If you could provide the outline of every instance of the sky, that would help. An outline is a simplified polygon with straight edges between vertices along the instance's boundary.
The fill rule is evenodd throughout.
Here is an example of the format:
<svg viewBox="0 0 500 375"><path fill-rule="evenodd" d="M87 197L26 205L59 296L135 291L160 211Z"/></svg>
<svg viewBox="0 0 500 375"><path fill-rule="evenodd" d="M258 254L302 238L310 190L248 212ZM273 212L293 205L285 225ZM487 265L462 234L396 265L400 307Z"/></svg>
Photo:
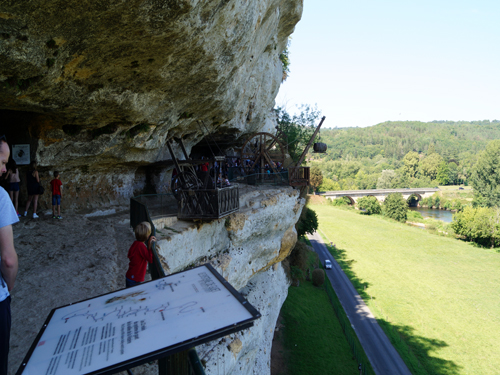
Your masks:
<svg viewBox="0 0 500 375"><path fill-rule="evenodd" d="M421 0L417 1L401 0L304 0L303 14L292 35L289 48L290 75L281 86L275 105L286 108L290 113L296 113L298 104L316 105L326 119L323 127L366 127L386 121L431 121L436 120L463 121L500 119L500 28L497 23L500 18L500 0L494 0Z"/></svg>

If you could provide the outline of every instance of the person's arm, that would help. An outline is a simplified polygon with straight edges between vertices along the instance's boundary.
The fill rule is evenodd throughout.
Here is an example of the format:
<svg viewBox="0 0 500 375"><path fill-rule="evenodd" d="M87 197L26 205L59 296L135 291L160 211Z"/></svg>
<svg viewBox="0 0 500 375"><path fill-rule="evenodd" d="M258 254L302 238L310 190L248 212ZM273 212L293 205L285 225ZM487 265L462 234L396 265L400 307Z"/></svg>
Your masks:
<svg viewBox="0 0 500 375"><path fill-rule="evenodd" d="M63 185L61 184L59 188L60 190L60 196L62 199L63 193L62 195L63 189Z"/></svg>
<svg viewBox="0 0 500 375"><path fill-rule="evenodd" d="M156 241L156 240L155 236L150 236L149 240L148 238L148 242L147 246L150 251L152 248L152 243Z"/></svg>
<svg viewBox="0 0 500 375"><path fill-rule="evenodd" d="M13 289L17 274L18 270L18 257L14 247L12 225L8 225L0 228L0 254L1 256L0 271L3 277L7 284L9 292Z"/></svg>
<svg viewBox="0 0 500 375"><path fill-rule="evenodd" d="M34 173L34 177L35 177L37 182L40 183L40 181L38 171L35 171Z"/></svg>

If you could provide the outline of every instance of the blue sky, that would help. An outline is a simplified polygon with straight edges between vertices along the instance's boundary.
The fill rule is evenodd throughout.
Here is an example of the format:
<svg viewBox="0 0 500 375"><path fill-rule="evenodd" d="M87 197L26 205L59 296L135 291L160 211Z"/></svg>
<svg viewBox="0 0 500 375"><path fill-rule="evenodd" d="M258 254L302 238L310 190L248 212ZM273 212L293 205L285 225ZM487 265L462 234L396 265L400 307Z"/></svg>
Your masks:
<svg viewBox="0 0 500 375"><path fill-rule="evenodd" d="M500 120L500 28L497 23L500 18L500 0L453 1L443 0L396 1L380 0L304 0L304 13L292 36L290 48L290 76L281 87L275 103L294 113L297 104L316 104L326 118L324 127L369 126L385 121L412 120L422 121L443 120Z"/></svg>

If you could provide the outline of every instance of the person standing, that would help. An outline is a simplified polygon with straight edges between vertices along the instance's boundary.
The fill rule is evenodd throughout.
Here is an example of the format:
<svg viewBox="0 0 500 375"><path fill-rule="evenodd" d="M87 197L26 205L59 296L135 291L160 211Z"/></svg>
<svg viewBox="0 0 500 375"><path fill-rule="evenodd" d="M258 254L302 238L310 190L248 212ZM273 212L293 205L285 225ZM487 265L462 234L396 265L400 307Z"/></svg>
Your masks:
<svg viewBox="0 0 500 375"><path fill-rule="evenodd" d="M140 222L134 229L136 239L131 246L128 252L129 263L129 267L126 274L126 287L128 288L140 284L144 281L148 263L153 263L152 243L156 241L155 237L151 235L151 224L148 222ZM147 242L147 247L145 243L145 242Z"/></svg>
<svg viewBox="0 0 500 375"><path fill-rule="evenodd" d="M11 303L10 291L13 289L18 269L18 258L14 247L12 225L19 220L10 198L6 191L0 187L0 375L7 375L11 320L10 301ZM6 166L11 152L4 136L0 137L0 176L6 172Z"/></svg>
<svg viewBox="0 0 500 375"><path fill-rule="evenodd" d="M9 162L7 164L7 168L6 179L8 179L9 185L8 191L12 201L18 217L22 216L18 213L18 199L20 187L19 186L20 181L19 172L17 165L14 159L10 158Z"/></svg>
<svg viewBox="0 0 500 375"><path fill-rule="evenodd" d="M52 210L53 214L52 218L56 219L62 219L60 212L60 208L62 193L62 183L59 178L59 172L55 170L53 174L54 178L50 183L52 192ZM57 207L57 216L56 213L56 205Z"/></svg>
<svg viewBox="0 0 500 375"><path fill-rule="evenodd" d="M33 160L30 165L30 170L26 173L27 181L27 185L28 199L25 210L24 215L26 217L28 213L28 210L32 201L33 201L33 218L35 219L39 217L36 213L39 194L40 181L39 176L37 169L37 163Z"/></svg>

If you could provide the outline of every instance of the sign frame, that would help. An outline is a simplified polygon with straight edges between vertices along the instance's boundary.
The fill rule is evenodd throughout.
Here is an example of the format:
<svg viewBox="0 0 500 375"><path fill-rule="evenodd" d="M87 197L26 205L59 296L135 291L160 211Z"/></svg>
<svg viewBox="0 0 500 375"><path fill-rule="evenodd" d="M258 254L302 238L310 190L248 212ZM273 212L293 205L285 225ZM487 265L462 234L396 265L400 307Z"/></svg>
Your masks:
<svg viewBox="0 0 500 375"><path fill-rule="evenodd" d="M78 303L89 301L97 298L120 292L124 290L132 290L145 284L157 282L162 279L166 279L174 275L200 268L206 268L235 298L247 311L251 316L250 318L186 340L136 357L131 358L115 364L93 371L81 374L90 375L109 375L136 367L140 365L166 357L233 333L252 327L255 320L261 317L261 314L228 282L217 272L213 266L207 263L203 265L175 273L159 279L149 281L130 288L125 288L62 306L52 309L22 362L15 375L22 375L29 361L52 318L56 311Z"/></svg>
<svg viewBox="0 0 500 375"><path fill-rule="evenodd" d="M30 144L13 144L12 147L12 157L18 166L19 165L29 165L30 163L31 156L30 151ZM22 153L21 157L18 153Z"/></svg>

